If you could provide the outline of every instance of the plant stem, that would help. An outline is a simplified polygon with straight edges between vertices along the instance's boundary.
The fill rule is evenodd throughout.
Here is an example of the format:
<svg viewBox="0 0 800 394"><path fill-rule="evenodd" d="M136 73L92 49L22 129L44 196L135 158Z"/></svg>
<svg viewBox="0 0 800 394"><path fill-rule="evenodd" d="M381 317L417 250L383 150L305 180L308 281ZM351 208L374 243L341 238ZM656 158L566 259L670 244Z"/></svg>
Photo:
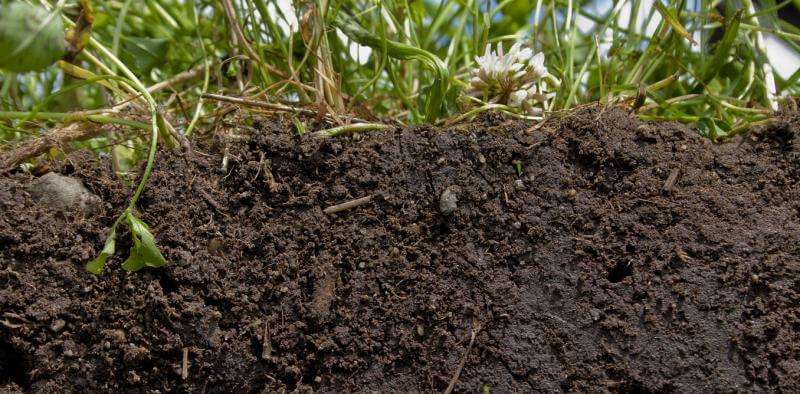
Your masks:
<svg viewBox="0 0 800 394"><path fill-rule="evenodd" d="M0 119L27 119L59 121L65 123L86 122L90 122L102 124L116 124L123 125L145 130L149 130L150 126L144 123L121 118L104 115L82 113L78 112L74 113L34 112L19 111L0 111Z"/></svg>

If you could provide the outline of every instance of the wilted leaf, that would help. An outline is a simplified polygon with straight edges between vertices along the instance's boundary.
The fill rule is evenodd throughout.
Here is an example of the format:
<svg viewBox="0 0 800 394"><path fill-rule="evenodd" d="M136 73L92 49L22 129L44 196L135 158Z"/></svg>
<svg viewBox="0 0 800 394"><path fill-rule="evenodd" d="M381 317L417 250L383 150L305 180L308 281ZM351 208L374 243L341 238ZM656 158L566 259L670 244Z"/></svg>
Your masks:
<svg viewBox="0 0 800 394"><path fill-rule="evenodd" d="M90 262L86 264L85 269L89 272L96 275L100 275L105 267L108 258L115 253L115 248L116 226L111 228L111 229L105 243L104 247L98 256Z"/></svg>
<svg viewBox="0 0 800 394"><path fill-rule="evenodd" d="M146 266L155 268L163 266L167 263L165 259L156 246L155 241L146 224L129 212L127 217L134 243L128 258L123 264L123 269L131 272L140 270Z"/></svg>
<svg viewBox="0 0 800 394"><path fill-rule="evenodd" d="M684 27L673 12L665 7L660 1L655 1L654 4L656 8L662 16L673 29L676 33L685 38L692 44L695 45L697 44L692 36Z"/></svg>

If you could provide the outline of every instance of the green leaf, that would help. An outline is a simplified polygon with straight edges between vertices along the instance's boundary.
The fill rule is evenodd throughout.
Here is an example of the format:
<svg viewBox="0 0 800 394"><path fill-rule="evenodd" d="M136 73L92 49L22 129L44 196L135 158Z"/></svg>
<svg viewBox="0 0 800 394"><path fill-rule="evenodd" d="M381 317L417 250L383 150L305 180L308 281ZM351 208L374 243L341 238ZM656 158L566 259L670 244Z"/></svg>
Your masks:
<svg viewBox="0 0 800 394"><path fill-rule="evenodd" d="M701 117L696 124L702 135L703 135L715 141L720 138L726 137L731 129L731 126L725 121L721 119L716 119L709 117Z"/></svg>
<svg viewBox="0 0 800 394"><path fill-rule="evenodd" d="M743 10L739 10L730 20L726 28L722 39L715 49L712 59L705 66L701 75L703 83L697 91L701 91L702 86L708 84L712 79L716 77L722 68L728 63L726 60L730 54L735 42L738 32L743 13Z"/></svg>
<svg viewBox="0 0 800 394"><path fill-rule="evenodd" d="M137 271L145 267L150 267L157 268L163 266L167 263L157 247L153 236L150 232L147 224L135 217L132 213L128 213L127 218L134 244L127 260L122 265L123 269L132 272Z"/></svg>
<svg viewBox="0 0 800 394"><path fill-rule="evenodd" d="M297 134L300 136L304 136L302 135L306 134L307 130L305 126L299 119L295 118L292 118Z"/></svg>
<svg viewBox="0 0 800 394"><path fill-rule="evenodd" d="M137 71L143 73L147 73L155 67L165 63L170 40L162 38L129 37L121 36L121 42L122 46L121 57L123 61Z"/></svg>
<svg viewBox="0 0 800 394"><path fill-rule="evenodd" d="M97 257L86 264L85 269L89 272L95 275L100 275L105 267L108 258L115 253L115 248L116 226L113 226L110 231L109 235L108 235L103 249Z"/></svg>

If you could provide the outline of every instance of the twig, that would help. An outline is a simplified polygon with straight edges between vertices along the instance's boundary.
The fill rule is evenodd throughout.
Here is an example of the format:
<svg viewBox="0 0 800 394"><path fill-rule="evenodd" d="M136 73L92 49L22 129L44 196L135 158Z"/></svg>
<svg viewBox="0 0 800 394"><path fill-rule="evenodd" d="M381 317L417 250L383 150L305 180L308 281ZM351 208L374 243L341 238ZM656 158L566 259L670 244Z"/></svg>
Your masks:
<svg viewBox="0 0 800 394"><path fill-rule="evenodd" d="M392 126L376 123L354 123L356 124L351 124L318 131L310 134L310 136L318 138L335 137L350 133L369 131L377 131L390 129Z"/></svg>
<svg viewBox="0 0 800 394"><path fill-rule="evenodd" d="M474 325L470 335L470 341L465 352L462 357L459 364L452 377L447 388L444 392L444 394L449 394L453 391L462 370L465 365L467 357L471 350L474 344L477 334L481 330L481 325L482 324L478 323Z"/></svg>
<svg viewBox="0 0 800 394"><path fill-rule="evenodd" d="M277 103L272 103L264 101L222 95L209 93L204 93L200 97L223 102L227 102L251 107L267 109L273 111L286 112L311 116L317 116L319 112L305 108ZM325 119L330 122L337 123L337 119L333 118L330 114L325 114ZM365 120L356 117L352 117L351 120L356 122L365 123Z"/></svg>
<svg viewBox="0 0 800 394"><path fill-rule="evenodd" d="M680 172L680 168L674 168L666 180L662 188L662 194L670 194L676 183Z"/></svg>
<svg viewBox="0 0 800 394"><path fill-rule="evenodd" d="M226 216L226 211L224 207L223 207L206 191L202 188L196 185L193 185L193 189L210 205L219 213Z"/></svg>
<svg viewBox="0 0 800 394"><path fill-rule="evenodd" d="M262 108L277 111L288 112L313 116L317 114L313 111L308 109L290 106L282 104L242 98L209 93L204 93L200 97L217 101L228 102L253 107Z"/></svg>
<svg viewBox="0 0 800 394"><path fill-rule="evenodd" d="M188 367L189 369L188 360L188 348L185 347L183 348L182 361L181 376L182 380L186 380L188 377L188 372L189 374Z"/></svg>
<svg viewBox="0 0 800 394"><path fill-rule="evenodd" d="M262 349L262 359L266 359L270 358L272 354L272 350L271 337L269 328L269 324L268 320L265 324L263 336L262 341L263 346Z"/></svg>
<svg viewBox="0 0 800 394"><path fill-rule="evenodd" d="M205 67L203 64L194 68L180 73L168 79L161 82L155 84L151 86L147 89L151 94L159 91L169 87L173 87L184 82L192 80L204 75Z"/></svg>
<svg viewBox="0 0 800 394"><path fill-rule="evenodd" d="M38 156L46 152L53 147L59 147L73 141L78 141L98 136L109 130L102 125L91 123L74 123L61 128L54 129L41 137L26 141L23 145L18 148L0 155L0 172L10 171L19 164L30 158Z"/></svg>
<svg viewBox="0 0 800 394"><path fill-rule="evenodd" d="M332 214L354 208L367 203L371 201L375 196L374 194L368 196L356 199L339 204L331 206L322 211L326 214Z"/></svg>
<svg viewBox="0 0 800 394"><path fill-rule="evenodd" d="M75 141L80 141L96 137L109 131L108 125L86 122L70 123L63 127L53 129L40 137L26 141L23 145L13 150L0 154L0 173L9 171L24 161L42 154L54 147L59 147ZM190 79L195 76L193 69L162 82L153 85L146 89L151 94L173 85ZM118 113L133 105L131 100L118 104L104 113L111 114ZM133 121L128 121L133 125Z"/></svg>

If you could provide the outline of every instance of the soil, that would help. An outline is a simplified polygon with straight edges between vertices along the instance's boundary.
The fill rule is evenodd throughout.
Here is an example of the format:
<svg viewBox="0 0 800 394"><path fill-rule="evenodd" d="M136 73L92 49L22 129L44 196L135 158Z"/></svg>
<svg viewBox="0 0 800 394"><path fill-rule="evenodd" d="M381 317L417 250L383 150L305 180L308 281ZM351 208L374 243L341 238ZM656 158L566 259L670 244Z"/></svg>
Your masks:
<svg viewBox="0 0 800 394"><path fill-rule="evenodd" d="M137 213L149 225L170 265L129 274L120 269L131 243L127 230L120 231L117 251L102 277L86 273L82 266L101 251L109 226L125 204L131 189L116 179L108 160L77 153L53 169L80 180L104 201L97 214L63 213L35 204L25 189L35 176L18 172L0 179L0 389L28 391L317 391L444 391L452 382L456 391L798 391L800 381L800 115L781 115L772 126L726 144L714 144L678 123L642 123L622 110L587 108L539 126L492 116L444 130L426 127L327 140L296 137L289 121L261 119L250 126L235 127L185 156L162 151ZM327 207L372 195L363 204L335 213L323 213Z"/></svg>

